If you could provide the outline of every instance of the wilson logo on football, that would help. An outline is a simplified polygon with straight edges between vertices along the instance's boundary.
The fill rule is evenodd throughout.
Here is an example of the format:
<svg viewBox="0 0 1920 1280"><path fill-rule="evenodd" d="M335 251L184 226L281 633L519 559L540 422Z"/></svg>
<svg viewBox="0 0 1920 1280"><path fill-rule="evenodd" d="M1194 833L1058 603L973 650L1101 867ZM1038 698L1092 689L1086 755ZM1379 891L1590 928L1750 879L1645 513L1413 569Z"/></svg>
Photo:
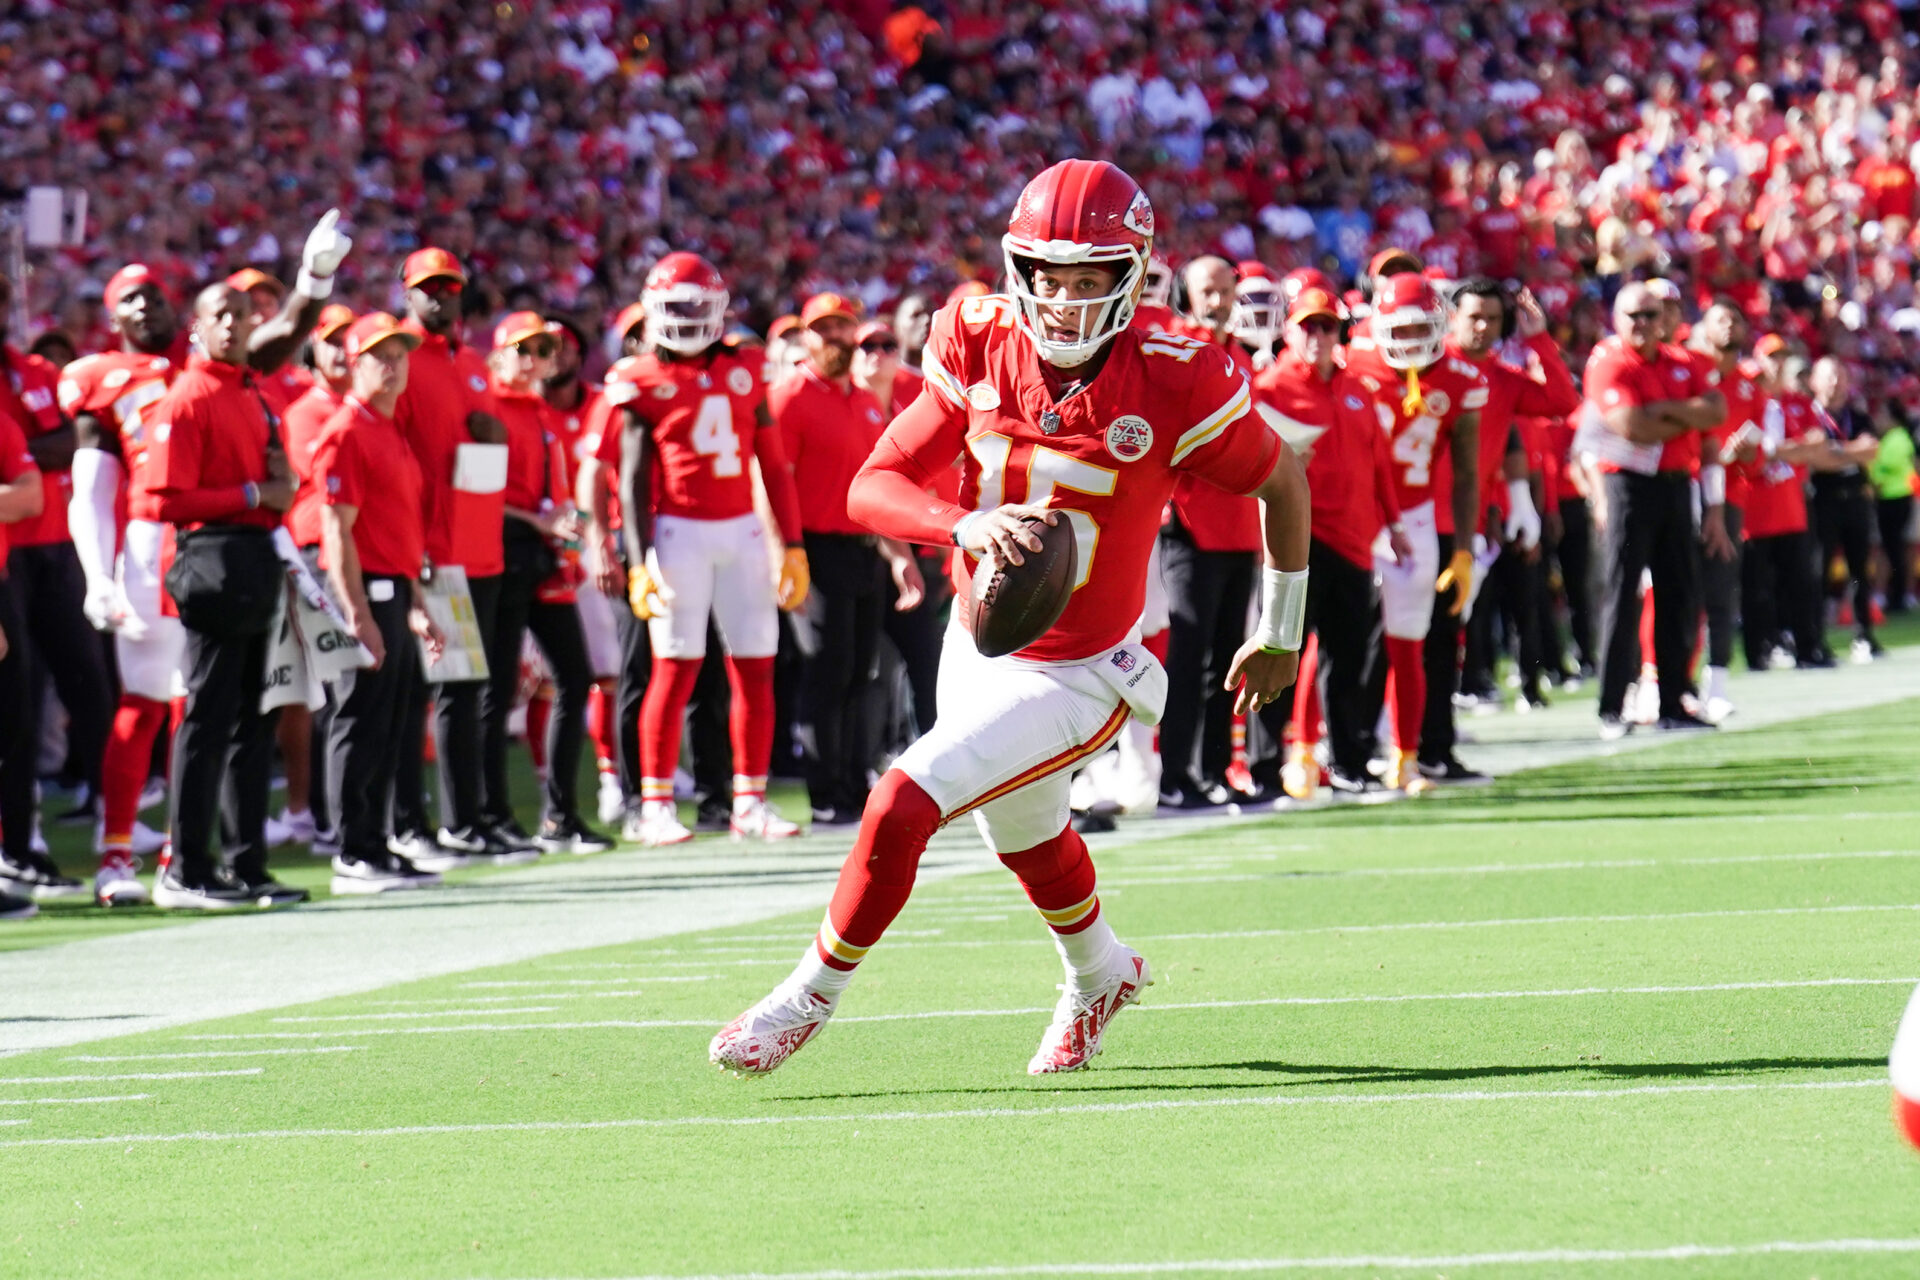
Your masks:
<svg viewBox="0 0 1920 1280"><path fill-rule="evenodd" d="M1109 426L1106 433L1106 444L1110 453L1119 460L1127 462L1137 461L1150 451L1153 441L1153 434L1150 424L1137 415L1125 415L1114 420Z"/></svg>

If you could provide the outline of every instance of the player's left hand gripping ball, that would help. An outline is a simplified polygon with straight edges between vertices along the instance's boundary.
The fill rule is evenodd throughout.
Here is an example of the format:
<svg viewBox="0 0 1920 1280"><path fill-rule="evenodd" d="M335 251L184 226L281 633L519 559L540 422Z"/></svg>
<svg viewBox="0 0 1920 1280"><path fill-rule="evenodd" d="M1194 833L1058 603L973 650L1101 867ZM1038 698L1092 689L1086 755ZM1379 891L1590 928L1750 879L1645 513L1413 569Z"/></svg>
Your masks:
<svg viewBox="0 0 1920 1280"><path fill-rule="evenodd" d="M1436 580L1436 590L1442 592L1453 591L1456 597L1449 611L1453 616L1462 615L1470 594L1475 565L1473 551L1463 548L1454 551L1447 567Z"/></svg>
<svg viewBox="0 0 1920 1280"><path fill-rule="evenodd" d="M1893 1106L1896 1123L1901 1132L1912 1145L1920 1149L1920 988L1916 988L1911 998L1899 1027L1890 1056L1890 1073L1894 1091Z"/></svg>
<svg viewBox="0 0 1920 1280"><path fill-rule="evenodd" d="M785 550L778 581L777 596L779 607L786 611L798 610L804 603L810 590L810 569L805 551L797 547L790 547Z"/></svg>

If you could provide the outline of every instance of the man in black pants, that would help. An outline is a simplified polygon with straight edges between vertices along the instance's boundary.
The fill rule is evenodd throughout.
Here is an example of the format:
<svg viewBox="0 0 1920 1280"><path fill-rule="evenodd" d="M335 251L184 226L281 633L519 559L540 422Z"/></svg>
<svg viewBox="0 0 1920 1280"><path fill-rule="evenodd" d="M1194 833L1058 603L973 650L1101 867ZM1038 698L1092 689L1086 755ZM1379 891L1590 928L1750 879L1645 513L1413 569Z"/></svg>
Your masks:
<svg viewBox="0 0 1920 1280"><path fill-rule="evenodd" d="M1558 536L1552 539L1553 556L1559 567L1561 584L1568 610L1568 633L1577 667L1562 661L1561 669L1572 676L1563 685L1569 692L1578 687L1575 681L1595 676L1598 670L1593 603L1592 514L1585 494L1572 487L1571 471L1563 470L1563 483L1568 489L1557 502ZM1557 627L1550 634L1557 639Z"/></svg>
<svg viewBox="0 0 1920 1280"><path fill-rule="evenodd" d="M31 851L35 800L31 765L35 745L27 732L32 719L26 705L31 694L26 651L15 641L22 633L21 615L15 604L4 555L0 554L0 825L4 827L5 847L0 852L0 918L26 918L36 913L33 896L65 897L82 891L77 881L61 875L51 861ZM9 526L39 517L43 504L43 481L20 428L10 417L0 417L0 553L5 549ZM6 768L24 756L29 766L23 769Z"/></svg>
<svg viewBox="0 0 1920 1280"><path fill-rule="evenodd" d="M7 346L7 321L12 309L12 283L0 274L0 412L19 424L43 479L43 504L39 516L16 523L9 533L9 569L18 601L31 601L13 643L29 673L31 692L25 704L27 742L39 742L39 714L49 680L68 714L68 756L87 788L86 809L98 814L102 755L112 715L112 685L102 645L85 614L86 580L67 526L67 478L76 444L73 424L61 409L55 394L60 374L49 362ZM31 772L31 759L15 763Z"/></svg>
<svg viewBox="0 0 1920 1280"><path fill-rule="evenodd" d="M1852 603L1856 635L1850 655L1855 663L1869 662L1885 653L1876 636L1872 618L1873 596L1870 560L1873 514L1861 463L1871 460L1877 448L1877 433L1869 414L1853 400L1847 367L1835 357L1824 357L1813 364L1810 381L1821 424L1847 457L1838 469L1816 471L1812 477L1812 518L1819 541L1821 577L1837 555L1843 555L1852 589Z"/></svg>
<svg viewBox="0 0 1920 1280"><path fill-rule="evenodd" d="M314 464L315 482L322 497L322 555L333 593L355 634L373 657L373 666L347 671L336 684L327 747L328 789L337 800L339 850L333 857L331 891L337 895L371 894L437 885L441 879L390 849L388 794L406 733L409 689L420 682L416 635L436 652L442 640L422 605L419 581L425 559L421 468L391 417L408 375L408 354L420 341L388 314L374 313L355 321L344 338L352 370L352 394L326 427Z"/></svg>
<svg viewBox="0 0 1920 1280"><path fill-rule="evenodd" d="M1700 391L1693 367L1660 343L1661 304L1643 283L1625 285L1616 299L1613 315L1617 336L1598 345L1588 362L1584 388L1588 403L1600 416L1608 517L1605 544L1602 686L1599 707L1601 738L1613 741L1629 731L1622 715L1626 690L1639 671L1640 578L1646 570L1652 574L1661 705L1658 728L1695 729L1711 727L1681 707L1698 615L1690 473L1701 448L1698 433L1719 424L1726 412L1725 398L1716 390ZM1706 522L1724 532L1719 507L1708 507ZM1704 448L1717 461L1711 439Z"/></svg>

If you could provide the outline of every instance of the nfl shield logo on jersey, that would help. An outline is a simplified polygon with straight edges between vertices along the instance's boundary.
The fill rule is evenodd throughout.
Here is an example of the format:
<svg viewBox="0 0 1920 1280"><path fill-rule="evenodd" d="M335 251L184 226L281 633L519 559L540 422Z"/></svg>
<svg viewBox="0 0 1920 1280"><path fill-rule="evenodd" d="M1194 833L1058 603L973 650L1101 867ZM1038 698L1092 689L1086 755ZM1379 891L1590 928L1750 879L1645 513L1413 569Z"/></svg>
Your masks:
<svg viewBox="0 0 1920 1280"><path fill-rule="evenodd" d="M1443 391L1435 389L1425 391L1424 397L1427 408L1426 412L1436 418L1445 417L1451 405L1450 397Z"/></svg>
<svg viewBox="0 0 1920 1280"><path fill-rule="evenodd" d="M1122 672L1129 672L1135 667L1136 661L1133 655L1126 649L1120 649L1113 653L1111 660L1112 665Z"/></svg>
<svg viewBox="0 0 1920 1280"><path fill-rule="evenodd" d="M1152 448L1153 436L1150 424L1141 417L1134 415L1123 415L1112 422L1107 429L1106 444L1110 453L1119 460L1126 462L1136 461L1145 456Z"/></svg>

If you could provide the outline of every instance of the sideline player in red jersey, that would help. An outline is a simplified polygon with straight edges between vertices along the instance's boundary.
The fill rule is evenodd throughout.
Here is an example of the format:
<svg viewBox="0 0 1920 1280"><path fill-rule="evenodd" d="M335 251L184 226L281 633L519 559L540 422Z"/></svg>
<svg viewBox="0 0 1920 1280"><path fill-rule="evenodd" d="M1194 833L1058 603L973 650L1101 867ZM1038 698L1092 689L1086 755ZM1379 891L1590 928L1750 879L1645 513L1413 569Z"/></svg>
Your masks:
<svg viewBox="0 0 1920 1280"><path fill-rule="evenodd" d="M1104 162L1067 160L1036 177L1017 200L1003 244L1012 295L966 300L939 313L923 360L929 391L892 423L852 487L849 510L881 536L962 548L953 575L962 594L980 557L1017 563L1040 544L1023 520L1068 521L1080 552L1078 583L1058 623L1025 651L1001 659L982 658L962 624L949 630L942 662L942 715L875 786L822 928L793 975L715 1035L709 1058L726 1070L770 1072L821 1029L857 967L909 898L920 855L938 826L969 812L1046 920L1067 971L1063 995L1028 1069L1034 1075L1083 1068L1098 1051L1110 1019L1152 981L1146 960L1118 941L1100 910L1092 862L1068 820L1071 771L1110 742L1131 712L1152 723L1163 712L1165 681L1137 634L1156 516L1182 472L1263 500L1265 565L1260 626L1235 657L1227 682L1246 712L1277 696L1295 677L1306 594L1309 496L1298 460L1253 411L1248 383L1216 347L1129 327L1152 245L1153 209L1127 174ZM960 457L964 468L960 504L929 500L924 485Z"/></svg>
<svg viewBox="0 0 1920 1280"><path fill-rule="evenodd" d="M1453 616L1465 611L1475 565L1471 546L1454 546L1446 569L1441 572L1433 480L1437 456L1449 455L1453 471L1450 499L1456 529L1476 529L1479 500L1478 421L1489 394L1485 376L1471 364L1445 356L1447 308L1430 281L1424 275L1404 271L1377 281L1367 332L1350 346L1348 366L1380 401L1382 424L1390 434L1397 497L1413 555L1409 561L1397 560L1383 537L1375 545L1375 565L1380 577L1387 663L1395 685L1394 720L1398 752L1388 783L1394 788L1415 791L1426 789L1417 763L1426 694L1424 643L1431 627L1434 589L1454 592ZM1370 682L1370 699L1376 708L1384 696L1383 676Z"/></svg>
<svg viewBox="0 0 1920 1280"><path fill-rule="evenodd" d="M1140 300L1135 309L1133 322L1150 330L1167 330L1175 323L1175 316L1171 306L1174 276L1173 266L1163 254L1155 253L1150 255Z"/></svg>
<svg viewBox="0 0 1920 1280"><path fill-rule="evenodd" d="M651 846L681 843L693 837L676 815L672 789L687 706L706 654L709 617L716 621L726 647L732 698L730 726L734 760L732 834L735 839L785 839L800 830L773 810L765 795L774 724L773 664L778 645L778 610L798 608L808 592L807 559L802 549L799 504L779 435L766 408L766 389L752 352L745 359L722 343L730 294L716 268L694 253L663 256L646 279L641 298L650 349L605 390L608 402L623 409L624 428L604 433L598 456L603 466L619 468L629 562L629 602L636 617L648 621L655 663L640 713L641 791L639 842ZM786 549L777 587L770 577L762 524L754 510L750 461L757 461Z"/></svg>
<svg viewBox="0 0 1920 1280"><path fill-rule="evenodd" d="M87 580L87 612L96 627L114 632L122 692L102 763L101 863L94 894L104 906L147 902L133 848L140 794L146 779L155 735L166 718L169 699L185 691L179 672L185 637L178 619L162 615L161 525L156 503L145 490L143 466L150 443L142 414L165 394L185 360L176 313L156 274L142 263L125 266L108 281L103 299L122 349L82 358L65 368L59 392L63 408L75 421L76 441L69 523ZM332 276L353 242L337 229L338 211L328 211L307 238L293 304L251 330L248 367L270 373L287 363L317 319L332 289ZM124 491L126 522L123 542L119 521Z"/></svg>

